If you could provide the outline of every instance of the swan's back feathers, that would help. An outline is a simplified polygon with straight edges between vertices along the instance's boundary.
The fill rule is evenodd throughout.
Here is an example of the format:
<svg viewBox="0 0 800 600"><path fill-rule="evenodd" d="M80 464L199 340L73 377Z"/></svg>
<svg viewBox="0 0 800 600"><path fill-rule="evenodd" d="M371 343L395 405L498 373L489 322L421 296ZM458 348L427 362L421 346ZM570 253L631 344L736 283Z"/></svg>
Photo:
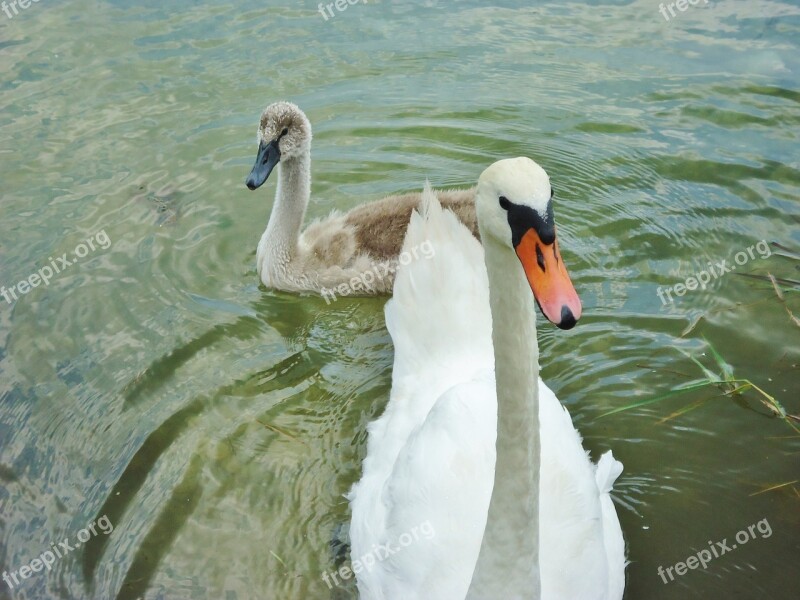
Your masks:
<svg viewBox="0 0 800 600"><path fill-rule="evenodd" d="M348 212L344 217L344 223L354 229L354 237L360 252L369 256L372 260L387 261L396 259L400 254L412 213L416 209L420 208L422 198L418 191L404 194L391 196L372 202L360 205ZM468 189L440 190L436 191L436 196L443 208L452 211L471 231L475 237L479 239L475 209L475 188Z"/></svg>
<svg viewBox="0 0 800 600"><path fill-rule="evenodd" d="M482 309L488 305L488 282L481 245L451 211L443 209L427 181L421 200L421 212L412 213L402 250L405 256L417 255L421 247L431 248L431 258L421 256L399 270L396 277L394 293L385 310L387 327L393 339L396 354L405 360L395 362L393 375L395 379L413 376L422 369L435 369L440 380L444 365L455 362L463 366L464 357L484 368L494 360L486 340L491 338L491 315Z"/></svg>
<svg viewBox="0 0 800 600"><path fill-rule="evenodd" d="M395 463L399 450L414 429L420 426L439 397L452 387L493 364L491 340L491 315L488 309L488 283L481 246L451 212L443 210L427 181L421 203L422 212L413 211L402 251L410 253L426 244L434 250L429 258L420 257L399 268L395 283L394 295L385 308L386 323L395 348L390 401L383 415L368 426L369 436L363 479L352 491L350 497L355 497L356 490L368 480L374 465L383 465L384 470Z"/></svg>
<svg viewBox="0 0 800 600"><path fill-rule="evenodd" d="M464 597L478 553L489 499L493 471L496 409L492 371L491 316L488 306L488 283L481 245L450 211L444 210L427 184L419 212L413 211L402 251L415 259L400 266L395 280L394 295L385 308L386 322L395 347L391 396L385 412L368 426L369 436L362 477L349 493L353 516L350 533L352 559L370 552L374 544L396 544L398 537L424 522L429 522L437 534L431 539L414 540L414 547L380 562L358 577L361 598L384 598L382 591L391 590L394 598L412 598L410 589L425 590L439 598ZM436 510L445 506L425 499L447 497L452 489L470 490L449 502L444 513ZM420 563L432 567L448 563L460 574L451 576L419 568ZM476 501L484 515L474 515ZM420 255L420 247L433 250ZM464 589L448 588L455 583Z"/></svg>

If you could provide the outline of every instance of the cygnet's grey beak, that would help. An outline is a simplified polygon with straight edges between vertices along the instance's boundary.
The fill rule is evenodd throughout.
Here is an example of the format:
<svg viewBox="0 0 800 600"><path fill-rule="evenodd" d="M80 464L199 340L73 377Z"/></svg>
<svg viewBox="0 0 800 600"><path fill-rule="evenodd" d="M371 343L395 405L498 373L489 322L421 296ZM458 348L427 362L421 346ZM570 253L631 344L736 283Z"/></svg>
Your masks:
<svg viewBox="0 0 800 600"><path fill-rule="evenodd" d="M268 178L274 167L280 160L280 151L277 139L268 143L260 142L256 160L251 172L246 180L246 185L250 190L254 190L261 186Z"/></svg>

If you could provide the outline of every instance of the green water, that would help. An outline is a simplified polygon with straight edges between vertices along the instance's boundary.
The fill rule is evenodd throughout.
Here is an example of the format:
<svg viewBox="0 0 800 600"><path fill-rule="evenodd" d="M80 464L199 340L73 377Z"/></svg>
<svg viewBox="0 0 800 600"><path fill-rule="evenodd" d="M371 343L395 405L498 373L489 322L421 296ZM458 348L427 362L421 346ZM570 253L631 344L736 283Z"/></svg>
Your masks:
<svg viewBox="0 0 800 600"><path fill-rule="evenodd" d="M584 318L576 329L564 333L540 322L543 376L567 405L594 458L610 447L626 467L614 491L630 559L626 599L800 598L800 482L757 493L799 479L800 440L787 423L771 416L752 391L733 399L712 388L599 419L604 412L668 391L701 373L679 349L713 365L706 338L741 377L750 379L795 414L800 413L800 333L767 281L739 276L742 272L800 280L799 261L775 254L755 257L710 284L663 304L657 292L765 240L800 249L800 53L800 9L795 2L721 0L691 7L666 22L654 1L543 4L508 0L491 9L475 1L368 2L323 19L314 2L139 3L41 0L10 19L0 12L0 211L0 284L9 288L92 238L97 248L12 303L0 301L0 567L14 571L104 515L113 526L12 589L0 581L0 598L297 599L333 597L320 575L334 566L330 542L349 514L343 495L359 476L368 422L382 412L391 385L392 346L383 321L383 299L324 300L266 291L255 273L255 248L271 207L274 180L255 193L245 189L261 108L278 98L298 102L314 124L312 218L391 193L419 189L427 176L436 187L471 185L485 166L502 157L530 155L547 169L555 186L562 251L584 305ZM772 531L665 585L657 572L765 518ZM786 306L800 317L798 289L784 283ZM709 398L698 409L664 420L684 406ZM334 597L355 598L350 586Z"/></svg>

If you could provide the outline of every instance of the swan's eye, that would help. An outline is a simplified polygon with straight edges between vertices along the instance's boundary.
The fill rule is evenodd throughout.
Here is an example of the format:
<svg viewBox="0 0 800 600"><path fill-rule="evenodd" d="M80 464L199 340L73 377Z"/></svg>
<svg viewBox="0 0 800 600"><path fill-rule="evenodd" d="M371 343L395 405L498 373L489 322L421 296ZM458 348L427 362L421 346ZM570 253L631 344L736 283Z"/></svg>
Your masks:
<svg viewBox="0 0 800 600"><path fill-rule="evenodd" d="M504 196L500 196L499 199L499 203L501 207L505 210L509 209L511 205L510 201Z"/></svg>
<svg viewBox="0 0 800 600"><path fill-rule="evenodd" d="M554 196L554 190L551 186L551 192L550 199L552 200Z"/></svg>
<svg viewBox="0 0 800 600"><path fill-rule="evenodd" d="M281 131L281 136L284 136L288 134L288 128L283 128L282 133Z"/></svg>

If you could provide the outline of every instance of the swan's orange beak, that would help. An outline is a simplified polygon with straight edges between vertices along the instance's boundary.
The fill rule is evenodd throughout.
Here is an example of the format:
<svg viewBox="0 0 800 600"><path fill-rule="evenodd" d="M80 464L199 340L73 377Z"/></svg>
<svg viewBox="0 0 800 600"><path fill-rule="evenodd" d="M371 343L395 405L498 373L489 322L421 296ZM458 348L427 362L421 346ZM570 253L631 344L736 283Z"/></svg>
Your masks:
<svg viewBox="0 0 800 600"><path fill-rule="evenodd" d="M524 234L515 248L517 254L523 266L529 283L539 306L545 317L561 329L571 329L580 318L582 309L580 300L567 272L559 251L557 238L554 238L551 244L544 244L535 229L531 228Z"/></svg>

